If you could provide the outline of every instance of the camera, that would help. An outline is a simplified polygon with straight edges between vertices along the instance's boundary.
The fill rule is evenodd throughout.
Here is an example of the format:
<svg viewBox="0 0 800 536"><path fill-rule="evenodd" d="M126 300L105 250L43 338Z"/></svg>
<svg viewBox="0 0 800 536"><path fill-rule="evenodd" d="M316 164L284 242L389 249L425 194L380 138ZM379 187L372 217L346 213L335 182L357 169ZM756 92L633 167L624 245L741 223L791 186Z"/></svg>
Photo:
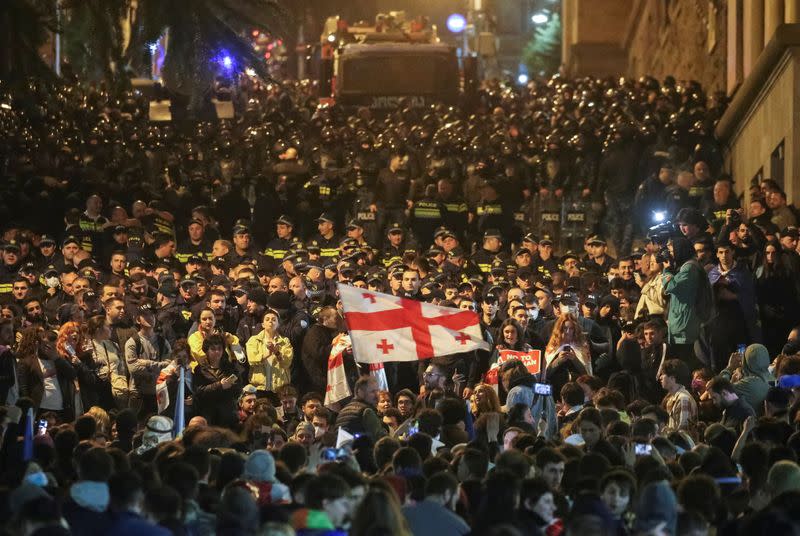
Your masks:
<svg viewBox="0 0 800 536"><path fill-rule="evenodd" d="M671 261L671 254L667 246L670 239L680 234L673 222L669 221L665 221L649 228L648 230L647 237L650 241L659 246L659 250L656 254L655 261L663 264L663 263Z"/></svg>
<svg viewBox="0 0 800 536"><path fill-rule="evenodd" d="M672 221L665 221L653 226L648 229L647 238L655 244L663 247L668 243L670 239L676 236L679 236L679 231L676 226Z"/></svg>

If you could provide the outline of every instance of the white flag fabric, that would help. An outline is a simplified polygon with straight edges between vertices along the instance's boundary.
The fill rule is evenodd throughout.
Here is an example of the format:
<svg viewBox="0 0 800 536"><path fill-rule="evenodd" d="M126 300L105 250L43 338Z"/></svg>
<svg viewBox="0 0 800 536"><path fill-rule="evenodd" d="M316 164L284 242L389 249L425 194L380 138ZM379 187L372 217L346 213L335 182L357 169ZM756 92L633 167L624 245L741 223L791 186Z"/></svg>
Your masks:
<svg viewBox="0 0 800 536"><path fill-rule="evenodd" d="M339 334L333 339L330 355L328 361L327 384L325 396L324 405L329 407L339 401L350 396L351 392L350 388L347 382L343 361L345 351L351 347L350 337L346 334Z"/></svg>
<svg viewBox="0 0 800 536"><path fill-rule="evenodd" d="M481 349L490 350L490 345L483 340L478 315L474 312L438 306L410 299L339 284L338 289L344 308L345 318L351 338L355 360L361 363L374 363L411 361Z"/></svg>

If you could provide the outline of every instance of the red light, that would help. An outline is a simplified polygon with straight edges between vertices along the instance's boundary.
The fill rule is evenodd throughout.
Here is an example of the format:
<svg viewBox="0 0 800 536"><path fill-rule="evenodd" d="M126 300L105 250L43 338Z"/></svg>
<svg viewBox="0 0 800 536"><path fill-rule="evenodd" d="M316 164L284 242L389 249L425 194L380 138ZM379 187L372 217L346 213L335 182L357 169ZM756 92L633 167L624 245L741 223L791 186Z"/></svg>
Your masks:
<svg viewBox="0 0 800 536"><path fill-rule="evenodd" d="M271 53L270 52L266 52L268 53L265 53L264 57L266 58L264 59L269 59L271 57Z"/></svg>

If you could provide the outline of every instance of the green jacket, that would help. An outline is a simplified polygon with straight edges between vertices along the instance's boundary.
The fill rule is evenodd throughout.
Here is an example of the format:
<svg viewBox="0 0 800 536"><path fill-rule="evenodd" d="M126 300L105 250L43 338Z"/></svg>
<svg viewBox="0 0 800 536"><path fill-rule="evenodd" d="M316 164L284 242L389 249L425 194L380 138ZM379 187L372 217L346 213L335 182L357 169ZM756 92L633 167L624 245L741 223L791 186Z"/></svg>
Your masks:
<svg viewBox="0 0 800 536"><path fill-rule="evenodd" d="M770 357L767 348L760 344L753 344L748 346L745 352L742 365L742 378L733 384L737 395L749 403L755 410L757 414L763 413L763 404L770 386L768 382L775 379L769 371ZM730 379L732 371L726 368L720 375Z"/></svg>
<svg viewBox="0 0 800 536"><path fill-rule="evenodd" d="M670 343L679 344L692 344L699 338L701 322L695 310L695 305L700 285L700 277L707 277L707 275L697 263L687 262L680 267L678 272L670 277L671 274L663 273L662 277L665 293L671 296L667 320L668 328L668 339Z"/></svg>

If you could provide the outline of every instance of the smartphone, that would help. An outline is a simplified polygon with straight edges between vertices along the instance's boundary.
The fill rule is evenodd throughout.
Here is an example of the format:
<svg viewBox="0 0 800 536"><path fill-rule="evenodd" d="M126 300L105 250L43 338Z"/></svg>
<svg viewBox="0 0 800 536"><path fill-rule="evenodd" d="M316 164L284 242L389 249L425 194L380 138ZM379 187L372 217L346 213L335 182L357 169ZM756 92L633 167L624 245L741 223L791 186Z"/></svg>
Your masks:
<svg viewBox="0 0 800 536"><path fill-rule="evenodd" d="M419 432L419 428L418 421L416 421L408 428L407 432L407 436L411 436L418 433Z"/></svg>
<svg viewBox="0 0 800 536"><path fill-rule="evenodd" d="M37 422L37 426L36 435L41 436L45 435L47 433L48 425L48 421L45 419L39 419Z"/></svg>
<svg viewBox="0 0 800 536"><path fill-rule="evenodd" d="M562 351L565 352L570 352L572 351L572 347L569 345L565 345L562 347Z"/></svg>
<svg viewBox="0 0 800 536"><path fill-rule="evenodd" d="M243 351L241 346L237 345L232 345L231 348L237 360L242 363L246 362L246 357Z"/></svg>
<svg viewBox="0 0 800 536"><path fill-rule="evenodd" d="M535 382L534 389L535 394L547 396L552 396L552 387L550 384L536 383Z"/></svg>
<svg viewBox="0 0 800 536"><path fill-rule="evenodd" d="M326 448L322 450L321 455L322 459L326 461L335 461L347 458L348 454L347 450L344 448Z"/></svg>
<svg viewBox="0 0 800 536"><path fill-rule="evenodd" d="M650 455L652 451L652 445L645 443L635 443L635 455L640 456Z"/></svg>

